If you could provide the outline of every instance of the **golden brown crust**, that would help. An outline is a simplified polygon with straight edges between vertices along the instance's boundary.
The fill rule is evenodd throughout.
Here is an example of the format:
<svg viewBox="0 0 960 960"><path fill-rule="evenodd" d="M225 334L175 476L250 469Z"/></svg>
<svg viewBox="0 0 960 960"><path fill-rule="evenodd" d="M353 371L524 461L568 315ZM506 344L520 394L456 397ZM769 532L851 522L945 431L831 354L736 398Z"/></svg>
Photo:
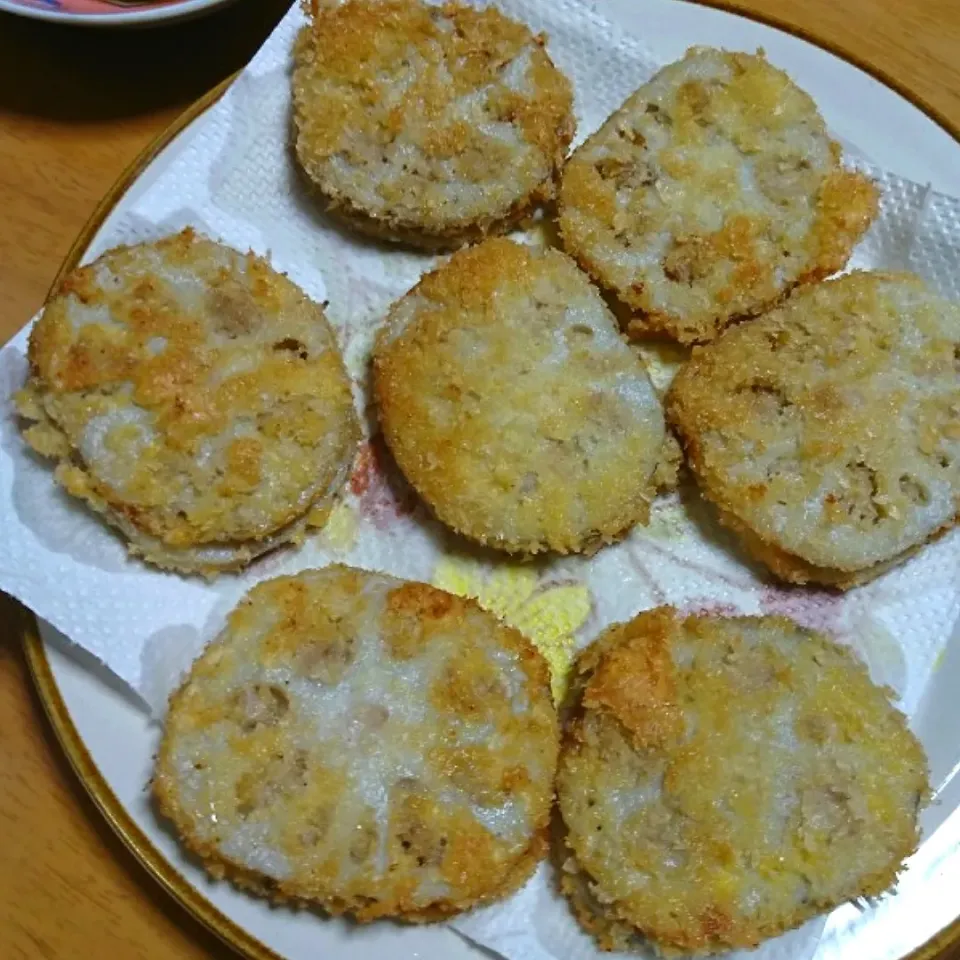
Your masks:
<svg viewBox="0 0 960 960"><path fill-rule="evenodd" d="M636 521L645 521L654 492L653 475L661 459L665 436L659 401L641 364L623 341L598 292L568 258L557 251L533 248L496 238L460 252L427 276L392 308L374 352L374 389L385 439L408 480L448 527L490 546L520 552L589 550L622 536ZM669 469L658 478L669 481Z"/></svg>
<svg viewBox="0 0 960 960"><path fill-rule="evenodd" d="M549 187L522 199L512 206L502 217L481 219L474 223L461 225L444 232L426 233L419 227L410 227L387 220L372 218L363 210L343 199L334 204L313 184L314 193L325 205L325 212L342 226L372 239L439 253L461 246L478 243L489 237L499 235L512 229L525 227L541 205L552 199L553 187L552 181Z"/></svg>
<svg viewBox="0 0 960 960"><path fill-rule="evenodd" d="M855 273L797 293L784 306L751 324L729 330L715 343L697 350L674 381L665 404L703 493L718 506L721 521L742 537L746 549L781 578L794 583L816 582L845 589L876 577L955 525L960 515L960 434L955 421L960 398L955 359L960 339L960 308L930 294L918 277L907 274Z"/></svg>
<svg viewBox="0 0 960 960"><path fill-rule="evenodd" d="M293 81L297 159L338 218L375 237L430 247L451 246L509 228L554 193L554 179L574 132L571 86L544 52L545 39L493 9L478 10L451 2L436 7L411 0L350 0L314 11L311 24L297 38Z"/></svg>
<svg viewBox="0 0 960 960"><path fill-rule="evenodd" d="M889 704L889 691L873 686L864 667L846 649L781 617L682 617L670 608L657 608L611 628L581 654L576 667L581 700L565 735L557 792L573 858L561 883L581 921L605 949L623 949L641 934L664 952L710 953L730 948L751 947L853 897L878 895L893 882L903 859L916 848L918 806L929 797L925 756L901 714Z"/></svg>
<svg viewBox="0 0 960 960"><path fill-rule="evenodd" d="M636 337L664 334L683 343L708 342L732 321L756 316L777 303L794 286L819 280L843 267L854 245L877 214L878 192L867 177L841 169L839 146L830 140L814 102L760 54L734 53L695 47L630 97L571 157L563 171L559 201L562 242L588 272L635 313L625 326Z"/></svg>
<svg viewBox="0 0 960 960"><path fill-rule="evenodd" d="M329 506L347 474L360 436L350 386L332 330L321 311L299 288L252 253L245 256L187 230L157 242L117 248L69 275L30 333L30 382L17 398L18 410L28 423L23 436L39 453L58 459L57 478L71 494L85 500L127 536L132 550L163 567L208 573L241 566L252 557L300 535L310 509Z"/></svg>
<svg viewBox="0 0 960 960"><path fill-rule="evenodd" d="M629 735L636 749L661 748L677 738L683 728L683 719L677 700L676 679L670 646L671 634L675 624L670 616L655 612L647 616L614 628L607 638L609 644L592 668L583 692L582 705L587 710L605 711L615 718Z"/></svg>
<svg viewBox="0 0 960 960"><path fill-rule="evenodd" d="M260 583L230 615L226 629L194 665L189 678L171 699L152 788L159 809L213 876L226 877L249 891L278 900L316 904L331 913L348 913L361 923L388 916L412 922L432 922L506 895L524 883L546 851L558 738L546 664L529 641L469 601L424 585L336 566Z"/></svg>

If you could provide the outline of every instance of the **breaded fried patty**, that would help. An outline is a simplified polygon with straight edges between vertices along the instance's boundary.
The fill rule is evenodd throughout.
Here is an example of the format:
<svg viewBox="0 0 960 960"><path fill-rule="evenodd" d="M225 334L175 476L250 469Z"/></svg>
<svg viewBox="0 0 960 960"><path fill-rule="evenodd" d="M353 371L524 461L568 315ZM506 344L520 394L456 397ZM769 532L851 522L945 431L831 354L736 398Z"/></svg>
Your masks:
<svg viewBox="0 0 960 960"><path fill-rule="evenodd" d="M919 278L908 274L855 273L796 293L784 306L753 322L727 331L717 342L695 351L672 385L666 405L704 494L720 508L721 519L743 537L746 548L784 580L801 583L811 581L846 588L872 578L957 522L960 511L960 307L931 294Z"/></svg>
<svg viewBox="0 0 960 960"><path fill-rule="evenodd" d="M573 155L564 168L560 193L560 226L564 245L594 277L637 314L627 324L631 335L664 334L685 343L709 341L733 320L760 314L797 284L822 279L844 266L854 245L877 213L877 192L870 180L841 168L839 146L831 140L813 100L762 56L693 47L682 60L665 68L630 97Z"/></svg>
<svg viewBox="0 0 960 960"><path fill-rule="evenodd" d="M428 246L446 246L506 229L554 194L554 179L574 132L571 87L544 51L544 39L491 7L480 11L454 2L432 7L417 0L350 0L314 10L312 24L302 30L296 43L293 82L296 155L304 171L326 199L332 212L374 236Z"/></svg>
<svg viewBox="0 0 960 960"><path fill-rule="evenodd" d="M546 664L530 642L472 602L430 587L339 565L260 583L233 611L223 632L195 663L187 680L171 700L153 783L159 808L214 876L225 876L247 889L283 900L305 901L367 921L388 915L412 921L436 920L511 892L525 881L545 852L559 737Z"/></svg>
<svg viewBox="0 0 960 960"><path fill-rule="evenodd" d="M466 536L493 547L520 552L588 550L622 535L637 521L645 521L653 491L652 478L665 443L665 427L659 400L640 362L622 338L600 294L571 260L556 250L539 250L501 238L458 252L393 305L374 352L374 384L384 435L402 471L443 522Z"/></svg>
<svg viewBox="0 0 960 960"><path fill-rule="evenodd" d="M86 501L127 537L131 551L164 568L205 573L240 567L254 557L299 535L308 512L328 510L348 472L360 437L350 386L334 336L322 311L298 287L253 254L244 255L187 231L156 242L117 248L70 274L32 331L29 345L30 380L17 399L19 412L30 422L23 435L36 451L57 461L56 477L68 492Z"/></svg>
<svg viewBox="0 0 960 960"><path fill-rule="evenodd" d="M665 606L611 628L579 656L577 667L581 697L561 752L558 795L571 852L562 883L580 919L606 949L623 949L641 935L663 950L702 953L754 946L852 898L879 894L893 883L900 865L918 843L917 813L929 792L924 752L889 699L890 691L873 685L864 666L847 649L782 617L687 617Z"/></svg>

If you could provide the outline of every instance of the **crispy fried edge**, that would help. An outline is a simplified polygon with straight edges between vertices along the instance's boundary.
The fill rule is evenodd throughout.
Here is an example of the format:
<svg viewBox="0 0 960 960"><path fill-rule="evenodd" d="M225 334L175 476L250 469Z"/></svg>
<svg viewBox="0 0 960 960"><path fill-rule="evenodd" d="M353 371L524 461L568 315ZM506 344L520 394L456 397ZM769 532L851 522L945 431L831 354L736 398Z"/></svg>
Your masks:
<svg viewBox="0 0 960 960"><path fill-rule="evenodd" d="M347 915L360 924L388 918L411 924L439 923L463 912L498 901L510 895L524 885L548 851L548 829L545 825L536 831L527 847L505 874L501 883L481 896L461 901L445 898L424 909L405 908L402 897L393 901L380 899L372 905L368 897L345 898L332 896L319 901L299 894L295 883L277 881L227 858L220 854L214 843L201 840L193 833L189 818L183 815L174 797L174 789L164 774L157 772L151 781L150 787L156 812L174 825L180 840L191 854L198 859L209 876L215 880L226 880L242 891L264 898L277 905L294 905L319 908L331 916ZM164 740L157 758L158 771L169 749Z"/></svg>
<svg viewBox="0 0 960 960"><path fill-rule="evenodd" d="M324 212L343 228L353 230L376 241L432 252L452 251L462 246L477 243L489 237L501 235L521 226L533 216L538 207L551 201L554 194L557 175L555 170L552 178L517 200L510 210L501 216L481 216L472 220L466 219L436 230L413 224L400 218L385 217L367 211L347 198L327 191L313 181L306 180L307 175L301 171L308 190L324 206Z"/></svg>
<svg viewBox="0 0 960 960"><path fill-rule="evenodd" d="M860 213L848 211L845 215L832 217L826 221L831 225L838 221L847 228L845 232L828 233L832 245L825 254L816 258L809 268L783 287L778 296L758 303L750 310L726 317L718 316L703 319L696 332L688 333L679 314L641 307L624 299L621 292L606 281L604 266L576 242L569 240L563 228L563 203L559 207L558 223L564 249L573 256L584 271L617 302L624 332L633 340L639 341L664 336L688 346L711 342L730 326L757 318L777 307L798 289L824 280L845 266L853 250L876 217L879 210L879 190L866 176L850 174L859 178L858 186L864 197ZM861 221L849 224L848 220Z"/></svg>
<svg viewBox="0 0 960 960"><path fill-rule="evenodd" d="M726 317L716 316L701 325L701 333L688 333L682 328L677 315L662 311L640 310L628 319L625 331L632 339L641 340L664 334L687 346L711 342L730 326L757 318L780 305L797 289L823 281L844 267L856 246L878 214L880 193L873 181L859 173L839 171L839 177L851 181L851 194L855 194L858 202L848 209L840 208L836 202L829 206L815 222L811 231L823 238L822 248L810 266L793 281L785 285L777 296L759 303L750 310ZM627 304L628 309L638 309Z"/></svg>
<svg viewBox="0 0 960 960"><path fill-rule="evenodd" d="M122 510L116 509L86 483L87 473L76 466L84 482L84 491L70 490L69 494L103 517L104 521L122 535L124 544L129 553L161 569L188 575L201 575L211 580L221 573L239 571L264 555L292 544L300 545L310 528L322 529L339 499L356 455L345 461L327 491L321 491L302 514L263 539L240 541L219 541L192 548L168 548L159 540L140 530ZM43 388L31 380L15 397L14 405L19 415L32 423L24 432L25 442L42 457L55 460L54 478L58 485L64 486L60 468L73 466L69 441L34 398ZM219 563L212 563L190 556L205 548L232 550L233 555ZM35 439L27 434L39 428L42 432ZM51 440L63 449L55 452L50 444Z"/></svg>
<svg viewBox="0 0 960 960"><path fill-rule="evenodd" d="M583 929L594 938L600 950L605 952L630 951L643 935L637 928L604 909L604 905L594 897L589 887L590 877L572 854L563 864L559 876L559 890L566 897L575 917Z"/></svg>
<svg viewBox="0 0 960 960"><path fill-rule="evenodd" d="M714 501L719 521L739 537L747 553L762 563L779 579L792 584L804 585L814 583L845 591L869 582L899 566L917 554L927 545L935 542L948 533L960 522L960 512L950 521L933 532L921 542L913 545L895 556L862 569L852 571L843 569L817 566L765 540L718 501Z"/></svg>

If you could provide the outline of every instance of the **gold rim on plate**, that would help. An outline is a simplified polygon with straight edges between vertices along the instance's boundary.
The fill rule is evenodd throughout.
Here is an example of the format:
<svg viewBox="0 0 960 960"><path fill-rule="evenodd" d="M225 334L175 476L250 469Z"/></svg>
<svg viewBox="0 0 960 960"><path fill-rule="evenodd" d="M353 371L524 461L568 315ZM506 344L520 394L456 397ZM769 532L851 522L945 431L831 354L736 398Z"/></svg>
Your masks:
<svg viewBox="0 0 960 960"><path fill-rule="evenodd" d="M157 849L116 796L91 757L63 699L47 657L36 616L23 607L22 638L30 671L46 714L74 772L109 825L138 860L171 896L222 940L248 960L280 960L284 959L233 921L197 890ZM48 291L48 299L68 273L77 266L103 222L146 168L179 133L216 103L236 77L236 73L197 100L151 142L127 168L101 200L73 243ZM942 113L880 67L804 29L773 16L742 9L735 0L684 0L770 26L830 53L867 74L903 97L951 136L960 146L960 128ZM960 905L958 901L958 918L902 960L933 960L960 941Z"/></svg>

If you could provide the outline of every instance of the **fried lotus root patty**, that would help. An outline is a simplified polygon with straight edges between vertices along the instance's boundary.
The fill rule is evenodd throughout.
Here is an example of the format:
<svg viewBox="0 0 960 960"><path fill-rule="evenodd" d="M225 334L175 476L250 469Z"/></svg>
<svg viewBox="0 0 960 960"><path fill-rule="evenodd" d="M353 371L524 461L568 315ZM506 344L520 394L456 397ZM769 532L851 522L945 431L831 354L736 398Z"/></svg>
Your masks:
<svg viewBox="0 0 960 960"><path fill-rule="evenodd" d="M195 663L187 680L171 700L156 767L153 791L160 809L213 876L225 876L248 890L283 900L304 901L366 921L389 915L412 921L436 920L509 893L525 881L545 852L559 737L545 660L523 636L472 602L427 586L339 565L260 583L233 611L224 630Z"/></svg>
<svg viewBox="0 0 960 960"><path fill-rule="evenodd" d="M800 291L768 316L726 332L717 342L697 350L673 382L666 405L703 493L719 507L721 519L742 537L746 548L782 579L799 583L810 581L846 588L878 575L957 522L960 511L960 307L931 294L920 279L910 274L855 273Z"/></svg>
<svg viewBox="0 0 960 960"><path fill-rule="evenodd" d="M160 567L207 574L240 567L256 556L300 535L309 512L313 521L329 510L350 468L360 437L350 386L334 335L321 308L262 258L238 252L187 231L155 242L116 248L69 275L30 333L30 379L17 398L17 408L26 421L25 440L38 452L57 461L56 478L69 493L86 501L127 537L130 550Z"/></svg>
<svg viewBox="0 0 960 960"><path fill-rule="evenodd" d="M620 949L641 935L665 951L708 953L756 945L854 897L878 895L894 882L900 865L918 843L917 813L929 792L924 751L888 698L893 691L873 685L863 664L847 649L784 618L689 616L663 606L610 628L578 658L579 701L561 751L558 796L571 854L561 882L582 922L606 949Z"/></svg>
<svg viewBox="0 0 960 960"><path fill-rule="evenodd" d="M653 475L665 446L665 425L659 400L640 361L621 337L614 319L597 290L569 258L555 250L534 248L497 238L457 253L393 305L374 352L374 385L384 437L404 474L443 522L460 533L489 546L516 552L590 550L625 533L635 522L646 520L653 491Z"/></svg>
<svg viewBox="0 0 960 960"><path fill-rule="evenodd" d="M821 279L841 269L877 211L878 192L865 176L842 169L839 145L830 139L814 101L762 56L698 47L643 85L574 153L564 168L560 193L560 227L565 248L600 282L636 313L627 326L631 335L663 334L685 343L710 341L732 320L761 314L797 284Z"/></svg>
<svg viewBox="0 0 960 960"><path fill-rule="evenodd" d="M425 246L447 246L508 228L554 192L554 180L574 132L571 86L544 51L545 39L491 7L480 11L454 2L435 7L414 0L351 0L317 10L296 41L293 85L296 155L303 170L324 196L332 212L368 234Z"/></svg>

